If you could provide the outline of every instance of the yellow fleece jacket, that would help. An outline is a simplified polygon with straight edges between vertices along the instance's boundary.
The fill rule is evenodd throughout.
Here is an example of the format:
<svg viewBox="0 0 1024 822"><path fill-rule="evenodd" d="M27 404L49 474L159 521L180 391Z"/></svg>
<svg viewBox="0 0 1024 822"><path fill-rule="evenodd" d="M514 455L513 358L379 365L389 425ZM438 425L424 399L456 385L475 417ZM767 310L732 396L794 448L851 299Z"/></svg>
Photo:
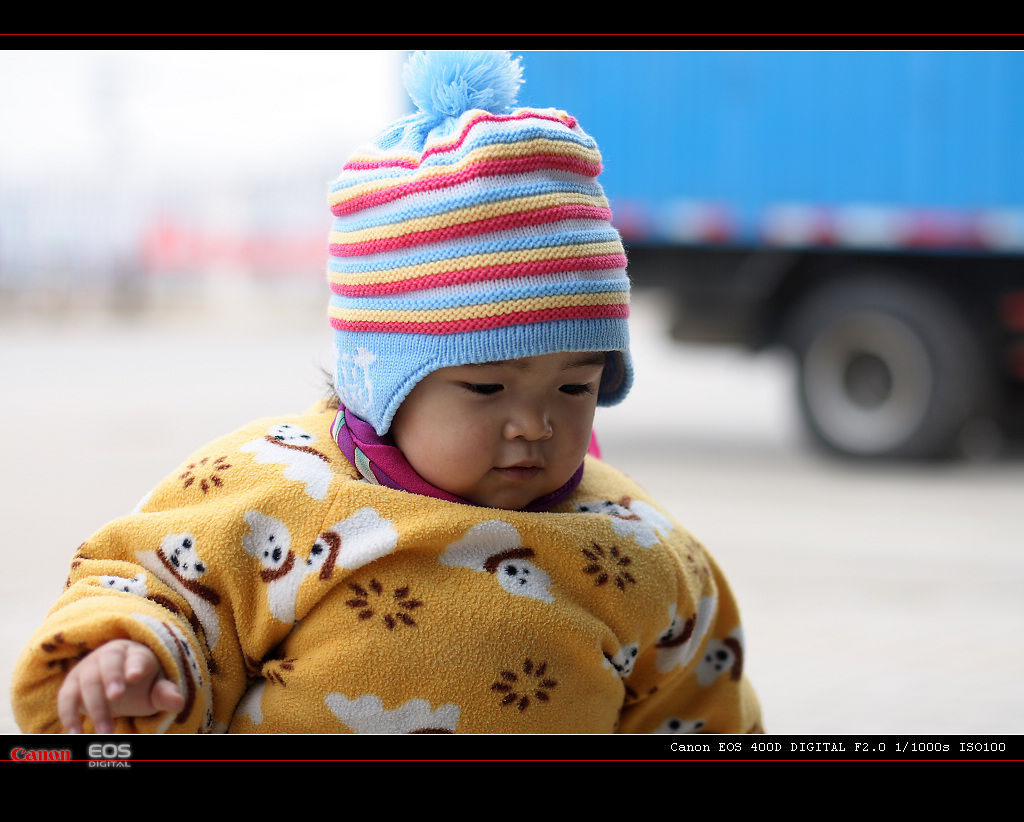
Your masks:
<svg viewBox="0 0 1024 822"><path fill-rule="evenodd" d="M136 511L102 528L75 552L65 591L17 661L12 691L16 719L25 733L60 732L55 699L64 675L80 658L107 640L126 637L148 644L187 699L179 714L118 720L118 732L471 733L760 732L760 708L743 672L743 636L736 605L722 575L705 549L626 476L589 456L582 482L574 494L547 513L525 513L457 504L376 486L361 479L330 437L334 412L324 409L284 418L259 420L201 449L155 489Z"/></svg>

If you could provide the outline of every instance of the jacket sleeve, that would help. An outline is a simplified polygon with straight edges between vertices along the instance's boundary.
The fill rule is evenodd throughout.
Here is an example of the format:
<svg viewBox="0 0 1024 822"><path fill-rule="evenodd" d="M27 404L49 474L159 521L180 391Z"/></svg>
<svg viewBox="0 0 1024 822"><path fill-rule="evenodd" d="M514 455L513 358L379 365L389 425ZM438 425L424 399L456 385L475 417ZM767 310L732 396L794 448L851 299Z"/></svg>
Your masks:
<svg viewBox="0 0 1024 822"><path fill-rule="evenodd" d="M109 639L128 638L145 644L155 652L167 677L178 684L186 701L180 714L117 720L117 732L208 732L225 730L255 666L285 637L296 619L297 586L278 608L267 598L268 578L286 576L286 569L297 562L290 543L311 548L327 506L331 472L329 450L314 456L311 436L290 451L281 451L282 440L267 436L275 427L296 438L302 430L302 418L289 422L259 421L201 449L152 491L136 511L107 525L80 546L73 559L64 592L21 653L15 668L11 694L15 717L23 732L61 732L55 698L67 672L83 657Z"/></svg>
<svg viewBox="0 0 1024 822"><path fill-rule="evenodd" d="M738 610L727 581L712 558L695 538L677 526L668 542L670 563L674 566L675 595L662 606L665 614L660 631L638 650L632 674L625 679L627 693L618 731L636 733L763 733L759 701L744 672L744 638Z"/></svg>

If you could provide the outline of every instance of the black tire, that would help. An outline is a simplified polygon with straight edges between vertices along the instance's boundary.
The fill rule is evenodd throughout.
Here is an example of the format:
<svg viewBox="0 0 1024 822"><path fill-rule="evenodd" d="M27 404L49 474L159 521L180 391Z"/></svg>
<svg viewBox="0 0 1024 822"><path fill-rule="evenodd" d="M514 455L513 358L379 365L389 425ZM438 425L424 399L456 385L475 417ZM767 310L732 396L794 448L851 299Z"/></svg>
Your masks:
<svg viewBox="0 0 1024 822"><path fill-rule="evenodd" d="M798 388L801 413L815 440L831 452L860 457L925 458L953 455L965 425L986 413L991 402L993 379L980 345L960 312L941 293L889 277L867 277L833 282L810 295L797 309L786 336L798 359Z"/></svg>

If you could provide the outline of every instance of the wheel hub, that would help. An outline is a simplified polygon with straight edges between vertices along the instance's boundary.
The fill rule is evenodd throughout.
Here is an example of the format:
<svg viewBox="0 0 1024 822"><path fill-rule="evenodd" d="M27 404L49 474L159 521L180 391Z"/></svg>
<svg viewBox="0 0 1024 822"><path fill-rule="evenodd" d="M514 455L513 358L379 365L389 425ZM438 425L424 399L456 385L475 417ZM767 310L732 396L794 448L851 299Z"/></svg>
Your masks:
<svg viewBox="0 0 1024 822"><path fill-rule="evenodd" d="M885 361L876 354L867 351L853 353L845 369L843 382L846 393L854 404L865 409L876 408L888 401L893 389L893 376Z"/></svg>

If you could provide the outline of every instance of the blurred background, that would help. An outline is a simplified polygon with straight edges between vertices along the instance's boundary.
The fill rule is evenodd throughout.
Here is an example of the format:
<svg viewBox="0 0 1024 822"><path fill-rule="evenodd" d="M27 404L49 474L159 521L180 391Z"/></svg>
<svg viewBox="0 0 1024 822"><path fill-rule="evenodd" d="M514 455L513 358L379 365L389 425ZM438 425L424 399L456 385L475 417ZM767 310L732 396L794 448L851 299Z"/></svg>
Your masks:
<svg viewBox="0 0 1024 822"><path fill-rule="evenodd" d="M607 458L646 486L707 545L726 570L744 611L750 674L762 697L769 733L1024 733L1020 682L1024 676L1024 468L1018 436L1024 344L1024 54L997 52L548 52L524 52L523 104L566 108L600 143L607 168L602 178L630 255L636 388L626 404L599 412L598 432ZM326 317L326 186L355 146L406 111L399 52L307 51L6 51L0 52L0 427L0 497L8 572L0 583L0 672L8 681L15 657L61 590L70 556L84 537L134 503L199 445L253 418L304 409L322 396L333 357ZM0 732L17 733L8 706L2 705Z"/></svg>

